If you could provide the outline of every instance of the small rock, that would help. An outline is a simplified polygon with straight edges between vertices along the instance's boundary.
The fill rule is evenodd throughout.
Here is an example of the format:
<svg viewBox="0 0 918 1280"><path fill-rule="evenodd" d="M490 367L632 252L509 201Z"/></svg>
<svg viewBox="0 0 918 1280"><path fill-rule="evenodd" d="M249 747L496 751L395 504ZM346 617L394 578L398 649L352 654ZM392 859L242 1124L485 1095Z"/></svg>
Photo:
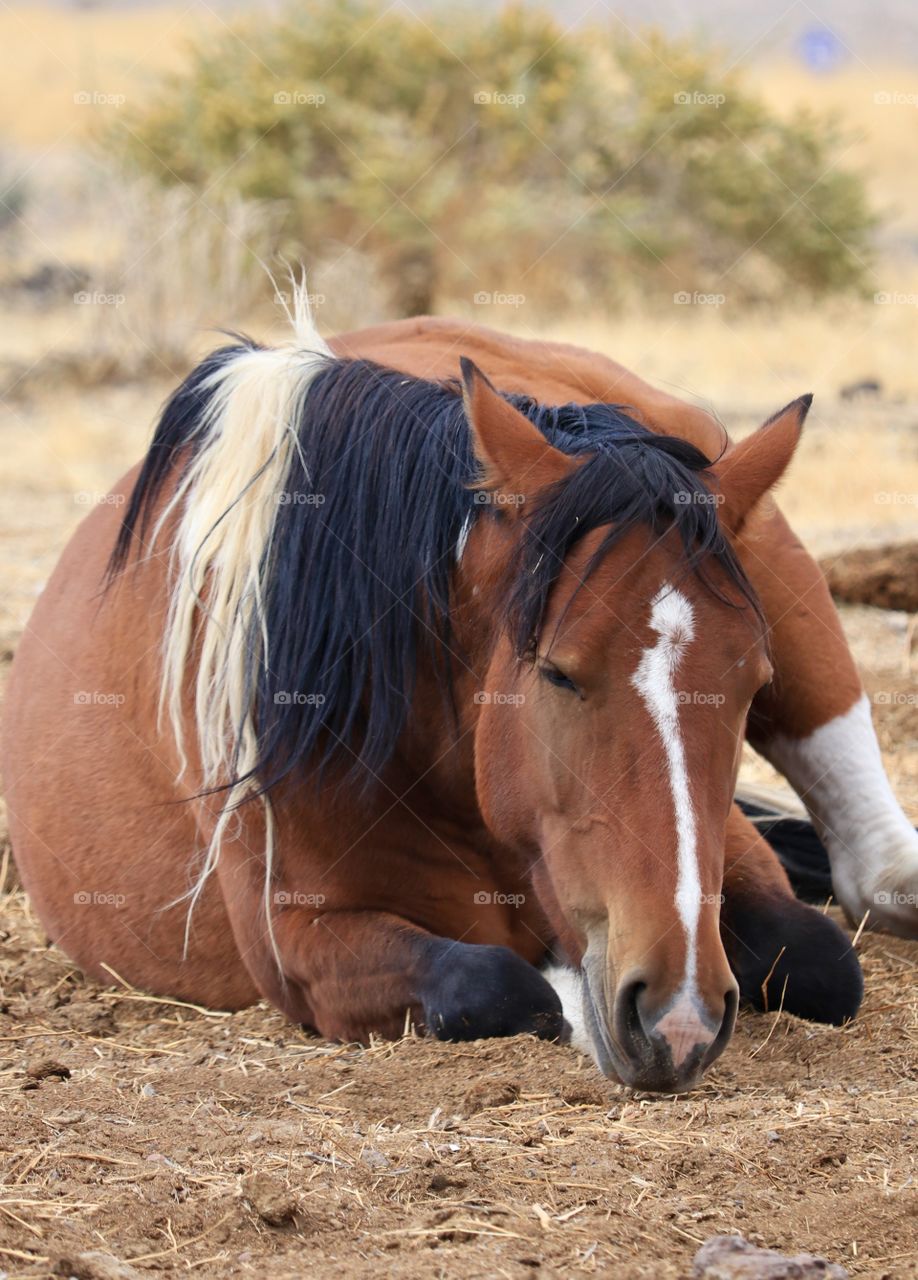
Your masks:
<svg viewBox="0 0 918 1280"><path fill-rule="evenodd" d="M53 1265L52 1275L71 1278L75 1280L142 1280L142 1273L128 1264L103 1251L87 1251L72 1257L62 1257Z"/></svg>
<svg viewBox="0 0 918 1280"><path fill-rule="evenodd" d="M486 1080L473 1085L465 1094L461 1106L461 1115L468 1116L486 1109L510 1105L518 1099L520 1092L520 1086L514 1082Z"/></svg>
<svg viewBox="0 0 918 1280"><path fill-rule="evenodd" d="M141 1092L142 1096L147 1097L152 1097L156 1096L156 1089L151 1083L147 1083L142 1087Z"/></svg>
<svg viewBox="0 0 918 1280"><path fill-rule="evenodd" d="M839 398L848 401L853 401L878 398L882 392L882 383L876 378L865 378L843 385L839 390Z"/></svg>
<svg viewBox="0 0 918 1280"><path fill-rule="evenodd" d="M282 1226L292 1221L298 1211L298 1203L295 1194L279 1179L267 1174L254 1174L245 1179L242 1186L243 1194L262 1220L273 1226Z"/></svg>
<svg viewBox="0 0 918 1280"><path fill-rule="evenodd" d="M694 1280L847 1280L848 1273L845 1269L822 1258L805 1253L792 1256L783 1255L773 1250L757 1247L740 1236L719 1236L708 1239L695 1256L692 1274Z"/></svg>
<svg viewBox="0 0 918 1280"><path fill-rule="evenodd" d="M391 1166L391 1162L385 1154L375 1148L367 1147L362 1150L359 1157L362 1163L372 1168L387 1168Z"/></svg>
<svg viewBox="0 0 918 1280"><path fill-rule="evenodd" d="M86 1119L86 1112L83 1110L74 1110L61 1112L47 1117L47 1123L54 1125L67 1126L80 1123Z"/></svg>
<svg viewBox="0 0 918 1280"><path fill-rule="evenodd" d="M26 1068L26 1075L30 1080L39 1081L49 1078L69 1079L71 1075L70 1069L65 1065L53 1059L44 1059Z"/></svg>
<svg viewBox="0 0 918 1280"><path fill-rule="evenodd" d="M438 1172L433 1174L428 1185L429 1191L438 1194L451 1189L462 1189L467 1185L465 1181L451 1176L445 1172Z"/></svg>
<svg viewBox="0 0 918 1280"><path fill-rule="evenodd" d="M63 1062L57 1062L51 1057L46 1057L39 1062L35 1062L26 1068L26 1079L23 1084L23 1089L37 1089L43 1080L70 1080L70 1066L64 1066Z"/></svg>
<svg viewBox="0 0 918 1280"><path fill-rule="evenodd" d="M605 1107L609 1102L608 1096L599 1085L587 1082L583 1082L562 1087L561 1096L564 1103L570 1106L592 1105Z"/></svg>

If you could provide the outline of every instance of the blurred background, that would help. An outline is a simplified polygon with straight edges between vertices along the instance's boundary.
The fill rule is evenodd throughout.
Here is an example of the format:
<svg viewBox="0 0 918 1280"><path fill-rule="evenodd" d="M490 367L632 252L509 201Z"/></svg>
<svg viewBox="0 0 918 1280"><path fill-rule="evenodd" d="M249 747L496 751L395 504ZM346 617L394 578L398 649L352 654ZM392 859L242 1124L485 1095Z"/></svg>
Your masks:
<svg viewBox="0 0 918 1280"><path fill-rule="evenodd" d="M707 405L740 435L802 391L817 393L804 445L781 498L802 537L836 574L840 596L895 607L871 623L866 650L908 673L908 612L918 607L914 552L918 499L918 23L909 0L766 0L753 6L706 0L490 4L304 0L288 5L84 3L67 5L6 4L0 13L4 92L0 105L0 446L7 476L0 526L8 586L0 622L9 649L70 528L142 452L162 397L226 328L268 338L283 331L287 265L304 263L320 328L328 332L421 312L451 313L526 336L557 336L597 348L678 394ZM848 552L880 546L880 561L851 568Z"/></svg>

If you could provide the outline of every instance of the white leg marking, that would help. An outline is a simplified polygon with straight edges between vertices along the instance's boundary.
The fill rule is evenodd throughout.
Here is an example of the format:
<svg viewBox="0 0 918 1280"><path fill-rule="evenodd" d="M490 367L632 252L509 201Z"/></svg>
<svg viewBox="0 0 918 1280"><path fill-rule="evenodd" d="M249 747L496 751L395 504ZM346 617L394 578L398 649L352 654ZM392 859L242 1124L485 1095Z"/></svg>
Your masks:
<svg viewBox="0 0 918 1280"><path fill-rule="evenodd" d="M865 695L848 711L801 740L777 735L764 748L768 759L781 771L804 801L830 856L836 894L851 919L857 923L869 909L869 923L912 938L918 935L918 835L903 813L888 782L872 723L868 699Z"/></svg>
<svg viewBox="0 0 918 1280"><path fill-rule="evenodd" d="M583 978L580 971L567 966L551 963L542 970L542 975L555 991L561 1000L563 1016L571 1028L571 1045L581 1052L595 1059L592 1040L586 1027L583 1011Z"/></svg>
<svg viewBox="0 0 918 1280"><path fill-rule="evenodd" d="M688 598L665 585L653 599L650 626L661 637L654 646L644 651L632 681L648 708L662 741L666 756L675 814L678 874L675 903L686 934L686 965L684 990L693 991L697 964L697 932L701 901L701 887L697 855L696 821L690 794L685 756L679 722L679 704L674 677L687 645L694 637L694 613Z"/></svg>

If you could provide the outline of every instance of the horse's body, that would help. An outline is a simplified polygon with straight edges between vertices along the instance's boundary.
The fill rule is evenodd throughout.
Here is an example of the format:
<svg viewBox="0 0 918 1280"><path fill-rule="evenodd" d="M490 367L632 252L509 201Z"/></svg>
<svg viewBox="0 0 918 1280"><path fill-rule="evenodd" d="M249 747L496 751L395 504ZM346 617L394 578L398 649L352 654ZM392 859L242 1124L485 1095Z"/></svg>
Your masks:
<svg viewBox="0 0 918 1280"><path fill-rule="evenodd" d="M757 1004L766 996L803 1015L839 1022L858 1008L860 973L842 934L823 916L796 902L773 852L730 802L745 708L754 694L748 734L803 795L830 851L837 892L850 916L914 934L916 913L893 896L916 888L916 839L888 791L855 669L821 575L769 501L757 501L791 456L795 415L763 429L756 453L729 452L719 472L736 548L770 629L774 681L757 692L768 663L749 609L736 605L729 548L714 555L714 585L675 577L685 550L635 524L588 575L605 523L565 550L543 609L553 634L576 638L584 687L553 667L541 671L553 689L520 684L518 655L492 625L520 518L463 519L455 545L452 715L436 663L419 653L417 684L397 742L365 789L350 774L362 747L330 720L309 749L329 759L318 786L303 781L304 760L288 751L289 716L259 704L256 735L222 756L214 744L213 706L233 728L263 671L226 690L220 638L237 645L234 618L262 588L250 582L219 630L222 585L202 576L203 616L189 595L185 652L176 647L174 539L200 534L185 563L213 531L233 572L259 572L266 543L231 543L234 504L272 477L243 431L246 408L261 414L272 374L262 352L252 386L230 383L221 424L244 423L220 466L258 460L209 497L190 531L198 490L180 488L190 445L161 453L162 476L132 470L113 491L129 504L140 475L151 509L129 508L134 528L121 534L123 503L101 503L76 531L35 610L15 659L6 712L5 771L14 853L33 902L51 937L91 974L226 1009L264 997L331 1038L399 1033L408 1012L443 1037L563 1030L557 999L534 968L556 947L587 974L586 1021L603 1069L651 1088L690 1084L729 1038L736 990ZM710 458L722 453L723 433L709 416L653 389L608 360L570 347L524 343L448 321L393 323L332 341L335 355L380 363L413 378L450 379L467 353L498 388L551 404L623 403L646 428L692 442ZM471 370L465 385L477 456L493 492L532 511L533 496L575 483L580 460L549 446ZM599 716L618 688L598 691L585 652L602 664L609 620L587 594L633 620L619 640L632 727L609 737L605 719L572 738L570 689ZM726 691L674 747L665 702L690 661L693 686ZM201 793L244 776L249 765L271 796L226 810L226 792ZM662 886L635 857L614 860L625 846L668 851ZM166 716L159 712L165 634L176 674ZM199 382L172 413L185 427L203 395ZM305 700L304 724L323 692L292 686L289 698ZM120 533L123 554L114 581L104 590L105 569ZM286 586L307 602L316 583L285 572ZM680 828L680 777L697 783ZM367 731L368 702L359 688L351 712ZM295 616L307 637L314 620L301 602ZM419 634L440 624L416 605ZM566 741L576 771L552 758ZM383 521L385 512L362 509L354 522ZM214 480L214 463L196 478L200 491ZM202 854L214 874L194 881ZM688 867L702 904L689 903Z"/></svg>

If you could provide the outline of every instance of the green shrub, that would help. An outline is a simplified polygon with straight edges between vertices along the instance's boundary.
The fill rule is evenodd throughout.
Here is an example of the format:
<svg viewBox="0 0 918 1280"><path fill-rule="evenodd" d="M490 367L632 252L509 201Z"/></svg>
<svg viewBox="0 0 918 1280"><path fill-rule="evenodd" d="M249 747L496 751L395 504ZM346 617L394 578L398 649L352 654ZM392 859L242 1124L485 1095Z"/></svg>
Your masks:
<svg viewBox="0 0 918 1280"><path fill-rule="evenodd" d="M353 245L374 258L398 312L409 313L483 293L522 294L555 307L620 301L632 292L666 297L688 289L767 299L798 288L817 294L860 287L874 220L858 175L833 165L841 148L832 123L810 118L779 119L749 91L737 73L720 74L716 54L656 35L631 40L597 27L566 35L554 17L515 6L494 14L445 10L420 17L363 0L301 0L279 17L258 14L194 47L188 71L166 78L145 106L120 116L112 141L130 166L202 192L283 203L286 252L309 264Z"/></svg>

